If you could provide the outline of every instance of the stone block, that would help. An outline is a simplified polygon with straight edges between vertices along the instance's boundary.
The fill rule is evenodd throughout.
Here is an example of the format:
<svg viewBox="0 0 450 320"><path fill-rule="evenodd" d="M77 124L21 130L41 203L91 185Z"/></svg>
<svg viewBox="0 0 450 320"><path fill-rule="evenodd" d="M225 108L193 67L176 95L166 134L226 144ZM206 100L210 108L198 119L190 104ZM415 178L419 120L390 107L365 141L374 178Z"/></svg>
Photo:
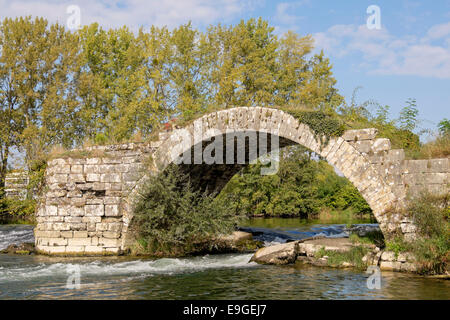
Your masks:
<svg viewBox="0 0 450 320"><path fill-rule="evenodd" d="M104 214L104 205L100 204L101 205L86 205L85 208L85 215L88 216L103 216Z"/></svg>
<svg viewBox="0 0 450 320"><path fill-rule="evenodd" d="M59 184L63 184L68 182L68 174L54 174L54 175L47 177L47 183L52 184L54 183Z"/></svg>
<svg viewBox="0 0 450 320"><path fill-rule="evenodd" d="M104 251L102 252L109 254L118 254L120 251L121 250L117 247L111 247L109 248L104 248Z"/></svg>
<svg viewBox="0 0 450 320"><path fill-rule="evenodd" d="M70 238L72 239L68 239L68 246L90 246L91 244L91 238Z"/></svg>
<svg viewBox="0 0 450 320"><path fill-rule="evenodd" d="M400 271L402 263L400 262L385 261L381 261L380 266L380 270L385 271Z"/></svg>
<svg viewBox="0 0 450 320"><path fill-rule="evenodd" d="M87 230L87 226L86 223L71 223L70 226L70 230L75 231L82 231Z"/></svg>
<svg viewBox="0 0 450 320"><path fill-rule="evenodd" d="M68 198L81 198L82 196L82 192L79 190L75 190L68 192L67 195Z"/></svg>
<svg viewBox="0 0 450 320"><path fill-rule="evenodd" d="M101 222L101 216L90 216L88 217L82 217L82 222L87 223L97 223Z"/></svg>
<svg viewBox="0 0 450 320"><path fill-rule="evenodd" d="M122 163L122 159L117 157L105 157L103 158L102 159L104 164L120 164Z"/></svg>
<svg viewBox="0 0 450 320"><path fill-rule="evenodd" d="M122 197L116 196L107 196L105 197L104 198L104 204L107 205L116 205L120 204L121 198Z"/></svg>
<svg viewBox="0 0 450 320"><path fill-rule="evenodd" d="M77 165L71 165L70 170L71 173L78 174L82 174L83 172L83 165L75 164Z"/></svg>
<svg viewBox="0 0 450 320"><path fill-rule="evenodd" d="M66 246L43 246L42 248L38 247L38 250L41 250L49 254L58 254L65 253L66 251Z"/></svg>
<svg viewBox="0 0 450 320"><path fill-rule="evenodd" d="M53 223L52 226L53 230L58 231L70 231L71 229L71 225L69 223L57 222L55 223Z"/></svg>
<svg viewBox="0 0 450 320"><path fill-rule="evenodd" d="M372 147L373 152L386 151L390 149L391 147L391 143L389 139L384 138L381 138L374 140Z"/></svg>
<svg viewBox="0 0 450 320"><path fill-rule="evenodd" d="M99 171L99 166L97 165L90 165L88 164L84 166L84 173L86 174L95 173L99 173L100 169Z"/></svg>
<svg viewBox="0 0 450 320"><path fill-rule="evenodd" d="M447 173L426 173L425 176L425 183L428 184L443 184L450 183Z"/></svg>
<svg viewBox="0 0 450 320"><path fill-rule="evenodd" d="M72 253L76 254L83 253L85 251L85 247L84 246L80 246L70 245L66 247L66 251L64 251L68 254L72 254Z"/></svg>
<svg viewBox="0 0 450 320"><path fill-rule="evenodd" d="M67 239L63 238L43 238L40 240L47 240L47 245L52 246L66 246L67 244Z"/></svg>
<svg viewBox="0 0 450 320"><path fill-rule="evenodd" d="M445 158L443 159L430 159L428 163L429 172L436 173L444 173L449 172L449 163L450 163L449 159Z"/></svg>
<svg viewBox="0 0 450 320"><path fill-rule="evenodd" d="M403 149L391 149L393 150L388 150L388 152L385 158L386 161L391 162L399 162L404 160L405 158L405 154Z"/></svg>
<svg viewBox="0 0 450 320"><path fill-rule="evenodd" d="M90 246L85 246L84 251L85 253L94 254L102 254L103 252L103 248L102 246L92 245Z"/></svg>
<svg viewBox="0 0 450 320"><path fill-rule="evenodd" d="M62 232L58 231L45 231L35 230L34 233L35 237L38 238L58 238L62 236Z"/></svg>
<svg viewBox="0 0 450 320"><path fill-rule="evenodd" d="M114 239L102 237L103 238L99 238L99 245L102 245L104 247L119 247L120 245L120 240L118 239Z"/></svg>
<svg viewBox="0 0 450 320"><path fill-rule="evenodd" d="M384 251L381 256L381 260L384 261L394 261L396 260L395 255L395 253L391 251Z"/></svg>
<svg viewBox="0 0 450 320"><path fill-rule="evenodd" d="M345 131L343 135L342 136L343 139L347 141L353 141L370 140L375 138L378 132L378 130L374 128L369 128L369 129L349 130Z"/></svg>
<svg viewBox="0 0 450 320"><path fill-rule="evenodd" d="M428 171L428 160L405 160L404 163L404 167L403 172L406 173L423 173Z"/></svg>
<svg viewBox="0 0 450 320"><path fill-rule="evenodd" d="M67 216L65 217L64 218L64 222L75 223L82 223L83 221L82 222L82 217L76 216L75 217L71 216Z"/></svg>
<svg viewBox="0 0 450 320"><path fill-rule="evenodd" d="M121 214L120 210L119 205L105 205L105 216L121 216Z"/></svg>
<svg viewBox="0 0 450 320"><path fill-rule="evenodd" d="M94 165L101 164L101 158L87 158L86 160L86 164L89 165Z"/></svg>
<svg viewBox="0 0 450 320"><path fill-rule="evenodd" d="M83 174L77 174L73 173L75 174L69 174L68 179L68 181L76 183L82 183L86 182L85 178Z"/></svg>
<svg viewBox="0 0 450 320"><path fill-rule="evenodd" d="M100 174L92 173L88 173L90 174L86 174L86 182L100 182Z"/></svg>
<svg viewBox="0 0 450 320"><path fill-rule="evenodd" d="M108 226L107 230L111 232L120 232L122 229L122 222L119 222L115 223L108 223Z"/></svg>
<svg viewBox="0 0 450 320"><path fill-rule="evenodd" d="M73 238L73 231L61 231L61 236L65 238Z"/></svg>
<svg viewBox="0 0 450 320"><path fill-rule="evenodd" d="M105 173L100 175L100 182L105 183L120 183L121 181L121 175L118 173Z"/></svg>
<svg viewBox="0 0 450 320"><path fill-rule="evenodd" d="M71 172L71 166L67 164L63 165L58 165L53 167L54 172L58 174L67 174Z"/></svg>
<svg viewBox="0 0 450 320"><path fill-rule="evenodd" d="M352 145L360 152L365 153L369 153L372 149L372 144L373 144L371 140L360 140L362 141L351 142Z"/></svg>
<svg viewBox="0 0 450 320"><path fill-rule="evenodd" d="M108 229L108 223L97 223L96 226L96 231L107 231Z"/></svg>
<svg viewBox="0 0 450 320"><path fill-rule="evenodd" d="M86 231L73 231L73 238L87 238L88 236L88 232Z"/></svg>
<svg viewBox="0 0 450 320"><path fill-rule="evenodd" d="M116 169L117 169L116 165L104 164L102 165L98 165L98 172L102 174L116 173L117 172Z"/></svg>
<svg viewBox="0 0 450 320"><path fill-rule="evenodd" d="M107 231L103 232L103 234L104 239L105 238L112 239L116 239L120 238L121 233L120 232L115 232Z"/></svg>

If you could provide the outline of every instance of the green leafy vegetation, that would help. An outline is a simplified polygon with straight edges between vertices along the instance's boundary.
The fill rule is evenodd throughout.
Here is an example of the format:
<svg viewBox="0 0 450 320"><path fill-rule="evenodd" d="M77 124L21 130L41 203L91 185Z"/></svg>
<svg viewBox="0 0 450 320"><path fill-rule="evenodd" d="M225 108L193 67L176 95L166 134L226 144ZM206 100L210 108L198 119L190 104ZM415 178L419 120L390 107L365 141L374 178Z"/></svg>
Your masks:
<svg viewBox="0 0 450 320"><path fill-rule="evenodd" d="M281 151L279 169L276 175L260 175L261 164L250 165L239 174L234 176L222 191L219 197L227 197L237 200L228 204L235 210L249 216L263 216L268 217L273 216L311 218L325 218L326 212L330 213L330 210L340 212L347 210L350 219L355 218L355 213L371 216L371 210L367 203L352 184L345 178L337 175L332 166L321 160L317 161L311 159L311 152L300 146L288 147Z"/></svg>
<svg viewBox="0 0 450 320"><path fill-rule="evenodd" d="M338 118L336 114L331 112L325 113L327 112L321 111L303 110L297 106L298 107L286 107L282 107L281 109L286 112L290 114L296 118L302 123L306 124L312 129L315 136L316 140L321 142L325 147L331 137L338 137L342 135L345 130L345 126L342 120Z"/></svg>
<svg viewBox="0 0 450 320"><path fill-rule="evenodd" d="M411 243L411 247L412 251L416 257L420 266L420 272L425 273L434 273L441 274L449 271L450 265L450 224L448 220L448 215L450 200L449 194L439 197L424 193L420 198L410 202L408 210L411 214L416 225L420 236L417 240Z"/></svg>
<svg viewBox="0 0 450 320"><path fill-rule="evenodd" d="M353 243L360 244L372 244L380 248L386 247L385 246L385 241L384 236L381 231L376 230L374 231L367 232L364 236L359 236L358 234L352 233L349 238Z"/></svg>
<svg viewBox="0 0 450 320"><path fill-rule="evenodd" d="M0 197L0 224L4 223L25 224L34 223L34 213L36 205L36 201L32 199L22 200L10 198Z"/></svg>
<svg viewBox="0 0 450 320"><path fill-rule="evenodd" d="M425 193L409 202L407 210L411 215L418 230L418 237L411 241L407 241L399 236L386 242L386 249L394 252L397 257L400 252L410 252L415 256L418 267L418 272L424 274L442 274L449 271L450 261L450 230L448 218L449 204L449 195L439 196L435 196Z"/></svg>
<svg viewBox="0 0 450 320"><path fill-rule="evenodd" d="M222 201L213 195L200 194L192 189L188 177L183 175L176 166L170 166L165 172L150 179L138 197L133 222L137 241L134 247L134 253L141 254L148 254L154 256L178 256L211 250L214 238L221 234L228 234L232 232L242 217L236 214L228 205L226 201Z"/></svg>
<svg viewBox="0 0 450 320"><path fill-rule="evenodd" d="M365 269L366 265L361 259L366 255L369 250L370 249L361 245L359 246L353 246L350 250L341 252L339 251L327 250L323 247L315 253L315 258L321 258L327 256L327 264L330 266L341 266L344 262L349 263L355 267L359 269Z"/></svg>

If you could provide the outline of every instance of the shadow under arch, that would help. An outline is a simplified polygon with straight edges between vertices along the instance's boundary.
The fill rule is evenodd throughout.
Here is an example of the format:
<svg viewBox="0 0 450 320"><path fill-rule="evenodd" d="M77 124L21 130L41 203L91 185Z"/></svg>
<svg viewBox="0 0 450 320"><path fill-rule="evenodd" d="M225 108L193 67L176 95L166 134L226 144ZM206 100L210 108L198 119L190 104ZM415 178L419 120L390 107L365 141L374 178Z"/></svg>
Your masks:
<svg viewBox="0 0 450 320"><path fill-rule="evenodd" d="M199 188L215 192L220 191L230 179L246 165L262 155L276 150L273 146L274 137L279 143L276 149L295 144L301 145L319 155L329 163L338 169L358 190L370 207L385 237L393 231L387 212L399 206L398 200L393 191L366 156L341 137L331 137L328 141L322 137L317 137L307 125L300 122L291 115L278 109L255 107L239 107L211 113L196 120L182 129L174 130L167 139L163 141L153 156L154 171L150 172L142 177L128 195L126 201L129 210L125 210L123 219L124 225L124 237L123 248L128 244L128 229L133 217L132 210L134 198L151 174L162 172L168 165L173 163L180 164L183 171L189 174ZM233 163L227 162L227 150L222 155L223 163L204 163L203 159L196 158L196 149L201 154L220 137L231 136L241 140L241 144L233 142ZM263 144L257 144L256 151L251 149L251 141L242 143L242 137L250 136L251 131L255 133L258 141L261 136L268 136L266 149L262 148ZM244 154L245 161L239 162L239 151Z"/></svg>

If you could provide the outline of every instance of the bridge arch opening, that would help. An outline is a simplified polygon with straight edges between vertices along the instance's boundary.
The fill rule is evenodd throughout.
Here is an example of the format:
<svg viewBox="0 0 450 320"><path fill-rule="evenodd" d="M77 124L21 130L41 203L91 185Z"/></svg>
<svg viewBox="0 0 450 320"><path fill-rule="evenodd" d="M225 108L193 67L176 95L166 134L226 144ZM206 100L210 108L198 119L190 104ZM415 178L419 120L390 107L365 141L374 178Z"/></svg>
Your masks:
<svg viewBox="0 0 450 320"><path fill-rule="evenodd" d="M191 124L180 130L175 130L160 146L153 157L155 172L161 172L170 164L178 164L183 172L189 175L194 186L198 189L218 193L232 177L250 163L265 155L287 146L301 145L315 153L339 170L358 190L372 210L373 214L385 236L394 231L397 226L390 223L386 212L397 205L397 199L389 186L367 158L341 137L332 137L328 140L317 137L309 127L290 115L278 109L258 108L236 108L213 113L196 120ZM128 198L130 203L149 175L145 175L131 192ZM124 216L124 232L132 220L132 210L128 210L128 216ZM220 156L216 157L216 151L222 152ZM211 158L216 162L210 164Z"/></svg>

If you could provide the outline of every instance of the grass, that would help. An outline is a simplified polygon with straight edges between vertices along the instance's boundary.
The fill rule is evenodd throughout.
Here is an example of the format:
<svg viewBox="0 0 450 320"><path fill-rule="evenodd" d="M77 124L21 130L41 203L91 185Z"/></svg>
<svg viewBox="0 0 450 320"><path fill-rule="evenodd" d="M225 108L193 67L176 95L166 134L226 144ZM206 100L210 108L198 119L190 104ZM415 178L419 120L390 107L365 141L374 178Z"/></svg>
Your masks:
<svg viewBox="0 0 450 320"><path fill-rule="evenodd" d="M343 251L345 252L327 250L323 247L316 252L315 258L321 258L327 256L327 264L333 267L340 266L345 262L349 263L355 267L362 270L366 267L366 263L361 260L366 255L369 250L369 248L362 246L356 246L347 251Z"/></svg>
<svg viewBox="0 0 450 320"><path fill-rule="evenodd" d="M353 243L358 244L365 244L374 245L381 248L385 247L385 241L384 236L381 231L369 231L371 232L367 232L365 236L361 237L356 234L351 234L349 238Z"/></svg>
<svg viewBox="0 0 450 320"><path fill-rule="evenodd" d="M424 159L431 158L445 158L450 157L450 134L446 134L448 135L439 136L435 138L435 140L429 142L422 145L419 151L415 157Z"/></svg>

